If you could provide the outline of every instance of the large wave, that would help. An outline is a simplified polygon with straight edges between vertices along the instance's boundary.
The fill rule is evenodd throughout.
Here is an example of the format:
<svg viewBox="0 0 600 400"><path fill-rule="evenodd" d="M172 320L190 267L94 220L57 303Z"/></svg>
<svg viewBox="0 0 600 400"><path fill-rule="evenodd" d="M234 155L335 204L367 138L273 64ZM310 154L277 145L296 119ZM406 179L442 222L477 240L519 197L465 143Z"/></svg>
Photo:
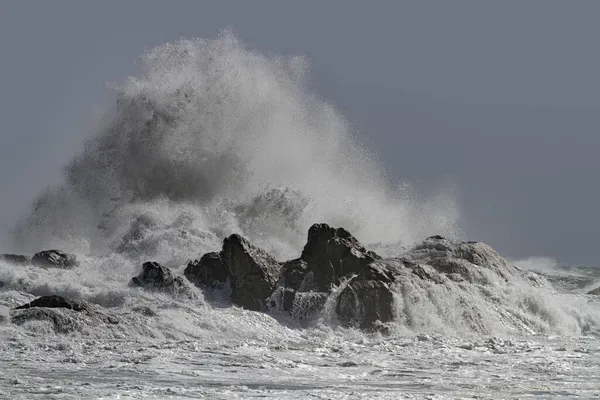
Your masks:
<svg viewBox="0 0 600 400"><path fill-rule="evenodd" d="M246 48L228 31L213 40L195 39L166 44L149 51L140 60L138 74L120 85L112 85L116 100L81 153L74 157L65 168L64 184L47 189L38 197L29 214L18 223L15 236L23 252L52 246L82 253L117 251L140 257L162 258L166 261L182 260L219 247L220 239L233 232L240 233L281 258L295 256L303 246L308 226L317 221L345 227L366 243L378 244L392 252L396 245L407 245L430 234L458 235L458 207L450 191L426 198L416 196L408 184L391 185L374 156L361 144L347 122L335 108L308 90L307 61L302 57L268 56ZM402 120L390 128L390 134L401 134ZM398 156L409 150L398 148Z"/></svg>

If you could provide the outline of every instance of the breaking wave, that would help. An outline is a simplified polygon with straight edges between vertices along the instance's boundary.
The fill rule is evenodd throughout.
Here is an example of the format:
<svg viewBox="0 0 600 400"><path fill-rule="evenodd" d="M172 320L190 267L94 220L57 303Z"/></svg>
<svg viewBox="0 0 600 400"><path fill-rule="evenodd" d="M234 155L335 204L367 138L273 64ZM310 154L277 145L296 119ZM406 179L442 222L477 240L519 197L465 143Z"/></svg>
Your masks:
<svg viewBox="0 0 600 400"><path fill-rule="evenodd" d="M293 255L302 247L308 227L317 220L345 227L366 243L376 243L393 252L397 245L407 245L430 234L459 235L459 211L451 190L426 198L418 198L408 184L392 186L374 156L359 141L347 122L334 107L308 90L307 61L302 57L267 56L246 48L228 31L213 40L193 39L162 45L146 53L140 60L138 74L119 85L112 85L116 99L114 107L107 112L83 151L72 159L65 169L63 184L46 189L37 199L30 212L17 226L15 236L22 252L53 247L84 253L116 251L138 257L157 257L179 262L218 247L222 237L237 231L282 259ZM398 134L397 127L390 127L390 134ZM398 148L398 156L408 149Z"/></svg>

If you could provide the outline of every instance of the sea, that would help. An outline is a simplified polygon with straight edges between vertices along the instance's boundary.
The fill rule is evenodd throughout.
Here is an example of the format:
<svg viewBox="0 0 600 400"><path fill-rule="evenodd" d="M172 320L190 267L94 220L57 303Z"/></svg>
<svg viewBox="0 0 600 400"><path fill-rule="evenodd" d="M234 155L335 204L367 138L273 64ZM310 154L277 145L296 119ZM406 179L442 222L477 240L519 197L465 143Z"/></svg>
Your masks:
<svg viewBox="0 0 600 400"><path fill-rule="evenodd" d="M299 257L311 225L319 221L347 229L368 248L385 257L395 257L434 233L458 240L467 240L461 227L461 210L454 191L446 188L423 196L408 182L393 183L381 162L337 108L314 92L309 75L309 62L305 57L265 54L249 48L227 30L215 39L184 39L152 48L136 60L136 72L122 82L108 85L112 100L86 134L86 145L66 162L62 182L43 189L12 230L15 253L31 255L40 250L60 249L77 255L80 265L70 270L0 263L0 399L477 399L600 399L600 297L586 293L600 286L600 269L583 266L564 266L544 257L509 261L545 284L536 286L515 282L469 283L457 293L454 285L395 286L395 318L383 333L369 333L341 325L335 313L335 302L346 282L334 287L322 311L302 320L281 311L254 312L231 305L227 289L192 288L193 297L182 297L129 286L144 261L157 261L181 275L187 263L221 247L224 238L237 232L281 261ZM61 331L53 320L14 321L14 308L46 294L84 301L118 319L118 325L89 320L69 310L56 311L70 328Z"/></svg>

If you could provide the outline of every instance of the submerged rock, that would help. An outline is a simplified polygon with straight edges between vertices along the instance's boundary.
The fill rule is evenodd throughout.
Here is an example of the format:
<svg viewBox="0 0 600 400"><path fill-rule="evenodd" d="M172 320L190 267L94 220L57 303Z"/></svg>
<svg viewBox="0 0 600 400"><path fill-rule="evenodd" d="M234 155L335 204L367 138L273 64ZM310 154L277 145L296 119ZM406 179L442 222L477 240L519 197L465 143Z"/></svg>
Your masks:
<svg viewBox="0 0 600 400"><path fill-rule="evenodd" d="M370 263L381 258L376 253L366 250L359 241L343 228L333 228L326 224L314 224L309 230L307 243L302 252L301 259L306 262L308 269L314 273L315 281L321 291L329 291L332 285L337 285L341 282L341 278L348 277L359 272Z"/></svg>
<svg viewBox="0 0 600 400"><path fill-rule="evenodd" d="M200 260L196 260L189 263L184 272L185 277L191 282L198 286L207 285L214 287L222 287L225 282L229 279L229 268L224 264L220 253L215 252L211 252L203 255Z"/></svg>
<svg viewBox="0 0 600 400"><path fill-rule="evenodd" d="M221 254L224 265L228 267L232 294L232 302L237 305L249 310L264 310L267 299L273 292L281 272L280 264L267 252L251 244L244 238L237 234L233 234L224 240L223 249Z"/></svg>
<svg viewBox="0 0 600 400"><path fill-rule="evenodd" d="M596 288L587 292L587 294L592 295L600 295L600 287L599 287L597 288Z"/></svg>
<svg viewBox="0 0 600 400"><path fill-rule="evenodd" d="M84 302L80 302L70 299L55 295L43 296L34 300L29 303L16 307L10 321L16 325L24 325L36 321L40 321L50 323L53 330L58 333L67 333L84 330L88 326L96 326L100 324L118 324L119 320L115 317Z"/></svg>
<svg viewBox="0 0 600 400"><path fill-rule="evenodd" d="M16 310L25 309L36 307L57 308L64 308L76 311L84 311L89 309L87 304L83 302L78 302L61 296L55 295L48 296L43 296L36 299L30 302L31 303L24 304L15 308Z"/></svg>
<svg viewBox="0 0 600 400"><path fill-rule="evenodd" d="M36 266L47 268L51 267L58 268L71 268L75 267L79 265L75 255L68 254L60 250L46 250L35 254L31 260L31 263Z"/></svg>
<svg viewBox="0 0 600 400"><path fill-rule="evenodd" d="M31 263L31 258L27 256L23 255L9 254L0 254L0 261L4 261L4 262L16 265L27 265Z"/></svg>
<svg viewBox="0 0 600 400"><path fill-rule="evenodd" d="M133 277L130 284L139 287L150 290L164 291L173 294L177 294L190 296L191 294L189 287L186 284L182 277L176 275L168 268L163 266L156 262L145 262L143 265L143 270L137 277Z"/></svg>

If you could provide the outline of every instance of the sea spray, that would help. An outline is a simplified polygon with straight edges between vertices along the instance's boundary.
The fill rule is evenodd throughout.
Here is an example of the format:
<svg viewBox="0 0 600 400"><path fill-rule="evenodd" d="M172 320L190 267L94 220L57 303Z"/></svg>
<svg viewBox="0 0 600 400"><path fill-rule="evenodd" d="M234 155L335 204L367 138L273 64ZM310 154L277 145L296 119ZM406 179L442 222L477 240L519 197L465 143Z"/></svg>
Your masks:
<svg viewBox="0 0 600 400"><path fill-rule="evenodd" d="M151 257L178 264L214 249L224 237L236 231L281 259L294 257L303 244L308 227L317 220L350 229L365 243L376 243L391 250L401 244L409 244L430 234L459 235L458 208L450 191L419 199L407 184L391 185L375 158L357 139L346 121L335 108L308 90L307 61L302 57L267 56L246 48L228 31L215 40L198 39L182 40L152 49L139 59L139 73L120 85L112 85L116 99L113 109L107 111L102 123L93 127L95 134L65 168L64 184L45 190L16 228L15 236L21 250L30 252L41 248L56 247L75 252L99 254L116 251L139 261ZM397 126L390 126L390 134L401 134L401 120ZM410 149L398 148L399 156Z"/></svg>

